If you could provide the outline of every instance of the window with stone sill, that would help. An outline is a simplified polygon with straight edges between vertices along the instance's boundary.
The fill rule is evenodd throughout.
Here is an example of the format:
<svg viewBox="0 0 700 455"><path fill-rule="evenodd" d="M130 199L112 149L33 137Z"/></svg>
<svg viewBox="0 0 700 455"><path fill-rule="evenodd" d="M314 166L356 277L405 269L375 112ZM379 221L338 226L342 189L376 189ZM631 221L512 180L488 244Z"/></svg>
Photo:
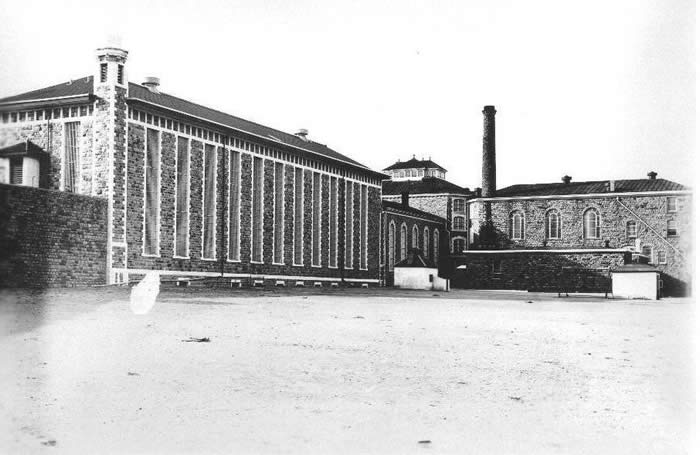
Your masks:
<svg viewBox="0 0 700 455"><path fill-rule="evenodd" d="M638 232L637 225L636 221L628 221L626 225L626 237L630 239L637 238Z"/></svg>
<svg viewBox="0 0 700 455"><path fill-rule="evenodd" d="M601 225L600 215L597 209L591 208L585 211L583 216L584 226L584 239L596 239L600 238L600 223Z"/></svg>
<svg viewBox="0 0 700 455"><path fill-rule="evenodd" d="M678 211L677 204L677 198L675 197L667 197L667 212L672 213L676 212Z"/></svg>
<svg viewBox="0 0 700 455"><path fill-rule="evenodd" d="M466 230L466 224L465 217L463 216L455 216L453 219L453 230L458 231L462 231Z"/></svg>
<svg viewBox="0 0 700 455"><path fill-rule="evenodd" d="M522 240L524 236L524 217L521 211L515 211L510 214L509 221L509 238L513 240Z"/></svg>
<svg viewBox="0 0 700 455"><path fill-rule="evenodd" d="M669 220L667 223L667 237L673 237L678 236L678 231L677 222L674 220Z"/></svg>
<svg viewBox="0 0 700 455"><path fill-rule="evenodd" d="M657 264L667 264L667 259L666 252L662 250L657 252Z"/></svg>
<svg viewBox="0 0 700 455"><path fill-rule="evenodd" d="M465 203L464 199L455 199L453 203L453 210L456 212L463 213L465 209Z"/></svg>
<svg viewBox="0 0 700 455"><path fill-rule="evenodd" d="M546 239L561 239L561 217L558 210L553 209L548 211L546 217Z"/></svg>

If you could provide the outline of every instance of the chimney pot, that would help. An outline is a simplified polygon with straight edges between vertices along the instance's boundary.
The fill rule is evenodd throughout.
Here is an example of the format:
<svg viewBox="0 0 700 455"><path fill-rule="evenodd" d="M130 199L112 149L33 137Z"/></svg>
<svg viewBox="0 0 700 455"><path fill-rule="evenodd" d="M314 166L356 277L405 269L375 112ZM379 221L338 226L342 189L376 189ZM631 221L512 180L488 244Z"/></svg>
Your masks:
<svg viewBox="0 0 700 455"><path fill-rule="evenodd" d="M650 171L647 175L650 180L655 180L658 174L656 172L652 171Z"/></svg>
<svg viewBox="0 0 700 455"><path fill-rule="evenodd" d="M298 137L307 142L308 130L309 129L301 128L294 134Z"/></svg>
<svg viewBox="0 0 700 455"><path fill-rule="evenodd" d="M571 176L567 175L566 175L561 178L563 179L561 179L564 184L569 184L571 182L572 178Z"/></svg>
<svg viewBox="0 0 700 455"><path fill-rule="evenodd" d="M142 85L147 88L147 89L153 93L160 93L158 88L160 84L160 80L158 77L154 77L150 76L152 77L146 77Z"/></svg>

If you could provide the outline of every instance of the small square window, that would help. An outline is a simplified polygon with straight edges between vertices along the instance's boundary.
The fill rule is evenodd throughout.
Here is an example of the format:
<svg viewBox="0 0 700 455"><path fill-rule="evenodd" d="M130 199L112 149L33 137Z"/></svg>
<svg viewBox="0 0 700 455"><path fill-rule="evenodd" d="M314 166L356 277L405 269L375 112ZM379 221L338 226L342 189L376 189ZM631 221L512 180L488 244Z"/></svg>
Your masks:
<svg viewBox="0 0 700 455"><path fill-rule="evenodd" d="M492 264L492 273L496 274L501 273L502 273L502 264L501 260L494 260L494 262Z"/></svg>
<svg viewBox="0 0 700 455"><path fill-rule="evenodd" d="M660 264L667 264L667 259L666 252L662 250L657 252L657 263Z"/></svg>
<svg viewBox="0 0 700 455"><path fill-rule="evenodd" d="M675 220L669 220L667 223L667 237L671 237L678 236L678 232L677 223Z"/></svg>

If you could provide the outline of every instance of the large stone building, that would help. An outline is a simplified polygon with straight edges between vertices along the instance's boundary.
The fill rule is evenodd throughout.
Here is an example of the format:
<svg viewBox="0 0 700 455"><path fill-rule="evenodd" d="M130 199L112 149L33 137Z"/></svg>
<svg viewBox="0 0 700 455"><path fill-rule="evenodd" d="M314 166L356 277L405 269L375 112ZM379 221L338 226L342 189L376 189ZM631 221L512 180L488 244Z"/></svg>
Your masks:
<svg viewBox="0 0 700 455"><path fill-rule="evenodd" d="M0 180L107 200L106 275L109 283L119 283L154 269L165 275L221 276L235 280L270 283L335 282L370 284L379 282L381 182L386 176L308 138L306 130L290 135L162 92L156 77L139 84L128 81L127 51L116 48L99 48L93 75L0 100ZM20 232L15 226L3 233L5 242L22 244ZM29 260L19 247L16 258L3 258L14 269ZM4 185L4 195L12 192ZM12 198L21 197L15 189Z"/></svg>
<svg viewBox="0 0 700 455"><path fill-rule="evenodd" d="M495 110L491 105L484 108L484 135L482 173L483 194L468 201L470 225L469 243L456 262L464 273L460 276L466 286L542 290L561 290L568 287L574 290L595 290L600 288L598 277L607 276L611 268L633 260L650 263L660 270L665 294L683 294L688 292L692 268L691 190L677 183L658 178L654 171L644 179L576 182L566 175L559 183L515 185L496 190Z"/></svg>

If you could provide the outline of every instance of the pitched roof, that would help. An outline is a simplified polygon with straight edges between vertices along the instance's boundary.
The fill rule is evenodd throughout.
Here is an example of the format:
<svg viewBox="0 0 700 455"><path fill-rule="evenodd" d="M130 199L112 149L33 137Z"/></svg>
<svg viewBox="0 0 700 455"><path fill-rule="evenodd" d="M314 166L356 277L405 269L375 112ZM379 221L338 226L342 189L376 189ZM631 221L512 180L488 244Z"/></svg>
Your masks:
<svg viewBox="0 0 700 455"><path fill-rule="evenodd" d="M463 194L469 196L474 195L468 188L464 188L443 179L435 177L425 177L420 180L403 180L399 181L389 180L382 181L382 193L385 195L397 195L407 191L410 194L435 194L450 193Z"/></svg>
<svg viewBox="0 0 700 455"><path fill-rule="evenodd" d="M446 170L434 162L430 159L426 160L418 160L414 157L407 161L403 162L399 161L395 163L384 169L385 170L409 169L420 168L420 169L427 168L436 168L441 170L446 172Z"/></svg>
<svg viewBox="0 0 700 455"><path fill-rule="evenodd" d="M362 164L320 143L302 139L297 136L243 119L164 93L155 93L139 84L129 83L129 99L144 102L211 122L288 146L300 149L351 165L381 177L385 175L373 170ZM13 96L0 99L0 104L11 104L65 97L94 94L93 76L89 76L67 82Z"/></svg>
<svg viewBox="0 0 700 455"><path fill-rule="evenodd" d="M442 223L446 221L445 218L418 209L410 206L407 207L400 203L391 201L382 200L382 210L389 210L405 214L412 215L435 221L436 222Z"/></svg>
<svg viewBox="0 0 700 455"><path fill-rule="evenodd" d="M0 157L25 156L35 157L40 159L49 157L47 152L39 146L29 140L25 140L2 148L0 148Z"/></svg>
<svg viewBox="0 0 700 455"><path fill-rule="evenodd" d="M409 250L406 258L399 262L393 267L398 268L405 267L416 268L436 268L435 264L428 258L423 257L422 252L418 248L413 248Z"/></svg>
<svg viewBox="0 0 700 455"><path fill-rule="evenodd" d="M567 195L578 194L592 194L605 193L609 192L609 180L602 181L572 182L567 184L563 183L531 184L521 184L509 186L496 191L495 197L541 196ZM689 188L678 183L663 179L638 179L634 180L615 180L615 192L643 192L688 190Z"/></svg>
<svg viewBox="0 0 700 455"><path fill-rule="evenodd" d="M41 100L82 95L89 95L93 94L93 77L89 76L58 84L48 87L0 99L0 104L4 104L26 102L37 100Z"/></svg>

